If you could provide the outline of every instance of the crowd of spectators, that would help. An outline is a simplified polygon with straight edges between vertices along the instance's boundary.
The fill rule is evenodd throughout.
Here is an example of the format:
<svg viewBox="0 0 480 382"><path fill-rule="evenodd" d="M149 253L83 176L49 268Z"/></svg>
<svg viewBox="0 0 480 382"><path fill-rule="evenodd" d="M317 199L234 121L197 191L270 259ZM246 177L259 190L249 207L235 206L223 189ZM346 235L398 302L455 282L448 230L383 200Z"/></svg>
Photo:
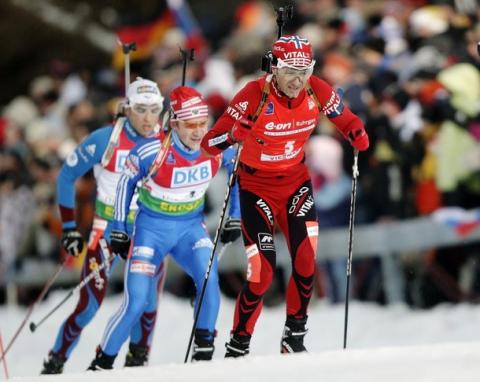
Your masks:
<svg viewBox="0 0 480 382"><path fill-rule="evenodd" d="M357 203L357 224L385 222L427 215L442 207L454 206L469 209L480 208L480 58L477 52L477 43L480 39L480 8L475 0L405 0L401 1L331 0L299 0L295 2L294 17L285 28L284 33L297 34L310 39L318 61L314 72L342 91L344 102L364 120L372 147L360 157L359 197ZM94 71L75 70L75 63L65 62L60 58L51 62L49 72L32 80L29 92L0 107L0 284L4 285L27 257L58 261L60 254L59 238L61 231L55 197L55 180L60 165L76 144L91 131L111 121L122 89L123 72L101 67ZM188 69L188 82L204 94L211 108L213 119L220 115L233 94L251 78L261 75L260 64L262 55L268 50L276 34L275 13L270 3L259 1L246 1L237 8L230 33L216 41L217 50L206 47ZM321 227L347 226L350 198L352 153L347 143L339 138L326 119L322 121L308 148ZM421 268L407 264L403 270L409 278L420 269L441 269L443 278L433 271L415 275L424 292L423 306L428 306L440 301L461 301L475 298L480 292L478 281L470 283L469 290L462 292L460 277L462 266L472 264L474 280L478 275L479 244L467 247L433 250L420 258ZM132 76L140 75L155 80L165 96L180 82L182 67L178 47L184 46L186 37L180 28L170 28L149 59L132 62ZM356 264L355 298L383 301L381 284L378 280L378 259L373 257ZM319 293L336 302L344 299L344 260L323 263L319 269ZM87 238L93 213L94 183L90 173L77 186L79 228ZM451 288L458 288L459 293L452 293Z"/></svg>

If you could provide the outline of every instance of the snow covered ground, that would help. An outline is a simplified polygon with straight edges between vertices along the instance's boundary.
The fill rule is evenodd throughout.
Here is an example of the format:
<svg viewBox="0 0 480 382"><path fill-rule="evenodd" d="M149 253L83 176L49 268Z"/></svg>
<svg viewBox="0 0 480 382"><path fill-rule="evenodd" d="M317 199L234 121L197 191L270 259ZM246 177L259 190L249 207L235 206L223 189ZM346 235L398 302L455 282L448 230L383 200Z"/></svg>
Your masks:
<svg viewBox="0 0 480 382"><path fill-rule="evenodd" d="M350 305L348 350L342 350L344 305L331 305L317 300L312 302L306 342L309 354L286 356L279 355L279 341L284 321L283 307L265 308L259 320L251 345L251 356L241 360L223 360L224 350L223 344L227 339L233 312L233 301L225 299L222 304L218 324L217 350L214 362L183 365L183 361L192 324L192 310L188 302L165 294L161 302L149 368L122 369L126 348L122 349L116 363L117 370L101 373L83 372L91 361L107 320L121 302L121 296L110 297L102 307L97 317L85 331L79 344L66 366L64 376L38 376L43 360L53 343L59 325L75 304L74 297L32 334L26 326L7 356L10 378L19 381L82 381L88 378L90 382L153 381L237 382L271 380L277 382L336 381L386 381L390 382L419 381L474 381L480 374L480 305L443 305L427 311L415 311L401 305L386 307L354 302ZM0 308L0 330L6 345L25 316L26 310L21 308ZM35 308L32 318L36 323L64 296L64 292L57 292ZM0 379L4 379L3 365L0 365Z"/></svg>

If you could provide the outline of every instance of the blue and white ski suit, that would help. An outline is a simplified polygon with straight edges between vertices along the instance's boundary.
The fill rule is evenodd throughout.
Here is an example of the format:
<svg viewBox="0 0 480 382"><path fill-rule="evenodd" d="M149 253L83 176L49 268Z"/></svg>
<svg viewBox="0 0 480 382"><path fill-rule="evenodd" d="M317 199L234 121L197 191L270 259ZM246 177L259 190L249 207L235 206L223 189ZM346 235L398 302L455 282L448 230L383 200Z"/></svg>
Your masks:
<svg viewBox="0 0 480 382"><path fill-rule="evenodd" d="M143 312L150 309L149 305L156 300L156 279L159 267L166 255L170 253L173 258L195 281L198 302L213 245L203 221L204 197L209 184L221 165L225 166L230 173L233 169L234 148L227 150L221 155L209 158L198 151L192 151L183 144L174 130L171 145L167 152L165 161L154 174L149 174L151 166L161 146L162 142L157 138L146 139L134 148L127 158L124 172L117 189L113 227L117 230L126 231L126 222L132 197L138 184L138 213L135 220L131 247L125 270L123 304L114 316L109 321L101 343L101 348L106 355L116 356L129 335L132 326ZM215 257L202 304L197 328L214 332L220 302L217 262ZM229 215L233 218L240 218L237 186L232 191Z"/></svg>

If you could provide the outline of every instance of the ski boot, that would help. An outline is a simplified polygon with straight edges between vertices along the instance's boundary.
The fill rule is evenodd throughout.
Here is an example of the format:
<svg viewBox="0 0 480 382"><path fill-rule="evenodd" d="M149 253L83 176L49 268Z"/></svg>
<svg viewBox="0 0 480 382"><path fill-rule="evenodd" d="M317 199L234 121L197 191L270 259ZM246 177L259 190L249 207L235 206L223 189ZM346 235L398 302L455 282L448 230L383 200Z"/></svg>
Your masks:
<svg viewBox="0 0 480 382"><path fill-rule="evenodd" d="M232 334L229 342L225 344L227 350L224 358L235 358L244 356L249 354L249 347L251 335L242 335Z"/></svg>
<svg viewBox="0 0 480 382"><path fill-rule="evenodd" d="M309 329L304 328L308 318L300 319L296 319L292 317L287 317L281 341L281 353L294 353L305 352L307 351L303 343L304 337L308 330Z"/></svg>
<svg viewBox="0 0 480 382"><path fill-rule="evenodd" d="M48 359L44 361L43 366L43 368L41 372L42 375L51 374L61 374L63 371L64 365L66 361L66 358L58 354L56 354L51 351L49 353Z"/></svg>
<svg viewBox="0 0 480 382"><path fill-rule="evenodd" d="M212 359L215 347L214 346L214 341L215 333L209 331L205 329L195 329L195 335L193 351L191 360L192 362L199 361L208 361Z"/></svg>
<svg viewBox="0 0 480 382"><path fill-rule="evenodd" d="M100 347L98 347L97 350L95 359L93 360L87 370L98 371L105 370L109 370L113 369L113 364L116 357L116 355L114 356L110 356L106 354L102 351Z"/></svg>
<svg viewBox="0 0 480 382"><path fill-rule="evenodd" d="M129 350L126 356L124 367L133 367L144 366L148 364L149 349L147 346L143 346L132 343L129 344Z"/></svg>

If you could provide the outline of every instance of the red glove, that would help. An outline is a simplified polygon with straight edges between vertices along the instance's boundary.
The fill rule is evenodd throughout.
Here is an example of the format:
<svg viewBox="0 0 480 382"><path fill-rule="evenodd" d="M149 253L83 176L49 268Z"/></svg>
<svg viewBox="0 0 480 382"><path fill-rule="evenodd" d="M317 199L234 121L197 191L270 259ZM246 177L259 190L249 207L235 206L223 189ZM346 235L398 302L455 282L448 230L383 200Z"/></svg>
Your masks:
<svg viewBox="0 0 480 382"><path fill-rule="evenodd" d="M360 128L355 130L348 133L348 137L350 142L353 147L359 151L364 151L368 149L369 145L369 139L367 134L364 128Z"/></svg>
<svg viewBox="0 0 480 382"><path fill-rule="evenodd" d="M239 120L237 120L230 131L229 135L231 140L236 143L237 142L243 142L248 136L251 132L252 127L254 123L250 120L246 118L242 118Z"/></svg>

